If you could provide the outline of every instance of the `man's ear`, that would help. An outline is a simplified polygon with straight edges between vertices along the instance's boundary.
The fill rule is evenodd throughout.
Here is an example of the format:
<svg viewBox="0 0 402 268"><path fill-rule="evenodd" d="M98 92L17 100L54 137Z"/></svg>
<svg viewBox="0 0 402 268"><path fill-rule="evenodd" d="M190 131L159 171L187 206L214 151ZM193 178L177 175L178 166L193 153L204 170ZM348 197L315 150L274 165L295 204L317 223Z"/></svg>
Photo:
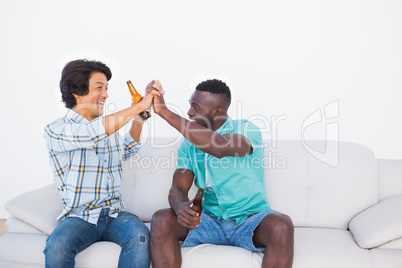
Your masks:
<svg viewBox="0 0 402 268"><path fill-rule="evenodd" d="M78 104L80 97L80 96L74 93L71 94L74 96L74 97L76 101L76 104Z"/></svg>
<svg viewBox="0 0 402 268"><path fill-rule="evenodd" d="M215 111L215 115L217 116L221 116L223 113L223 109L221 108L217 108Z"/></svg>

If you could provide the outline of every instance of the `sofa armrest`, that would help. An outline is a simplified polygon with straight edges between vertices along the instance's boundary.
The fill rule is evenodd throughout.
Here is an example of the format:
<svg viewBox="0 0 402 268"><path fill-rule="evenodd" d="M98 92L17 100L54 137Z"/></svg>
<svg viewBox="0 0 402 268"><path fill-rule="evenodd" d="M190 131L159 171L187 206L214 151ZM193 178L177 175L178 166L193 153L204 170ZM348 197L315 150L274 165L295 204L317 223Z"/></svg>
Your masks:
<svg viewBox="0 0 402 268"><path fill-rule="evenodd" d="M40 231L31 225L19 219L14 216L11 216L7 219L6 224L7 232L10 233L17 233L22 234L20 233L31 234L40 234L44 235L44 233Z"/></svg>
<svg viewBox="0 0 402 268"><path fill-rule="evenodd" d="M57 227L59 223L56 219L63 209L59 193L55 184L50 184L39 189L24 193L8 201L4 206L9 213L20 220L31 225L40 231L48 235Z"/></svg>
<svg viewBox="0 0 402 268"><path fill-rule="evenodd" d="M349 224L349 229L358 245L363 248L374 248L382 245L388 242L402 237L402 195L391 197L381 201L375 205L367 209L360 213L351 220Z"/></svg>

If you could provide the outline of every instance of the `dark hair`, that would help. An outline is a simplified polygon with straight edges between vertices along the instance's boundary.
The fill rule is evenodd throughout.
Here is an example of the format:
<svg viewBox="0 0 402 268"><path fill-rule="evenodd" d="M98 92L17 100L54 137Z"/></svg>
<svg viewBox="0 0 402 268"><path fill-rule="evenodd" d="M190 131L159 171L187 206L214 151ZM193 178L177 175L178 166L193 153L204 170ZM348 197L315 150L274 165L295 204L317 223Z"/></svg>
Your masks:
<svg viewBox="0 0 402 268"><path fill-rule="evenodd" d="M89 80L93 72L98 72L102 73L106 75L108 82L112 76L110 69L102 62L83 59L79 59L70 62L66 64L62 71L62 76L60 82L60 90L62 94L62 100L67 108L73 109L76 105L76 100L73 94L81 96L88 94L89 90Z"/></svg>
<svg viewBox="0 0 402 268"><path fill-rule="evenodd" d="M210 79L212 80L207 80L202 82L197 85L196 90L207 92L208 92L212 94L220 94L226 96L230 105L231 97L231 93L229 87L223 81L216 79Z"/></svg>

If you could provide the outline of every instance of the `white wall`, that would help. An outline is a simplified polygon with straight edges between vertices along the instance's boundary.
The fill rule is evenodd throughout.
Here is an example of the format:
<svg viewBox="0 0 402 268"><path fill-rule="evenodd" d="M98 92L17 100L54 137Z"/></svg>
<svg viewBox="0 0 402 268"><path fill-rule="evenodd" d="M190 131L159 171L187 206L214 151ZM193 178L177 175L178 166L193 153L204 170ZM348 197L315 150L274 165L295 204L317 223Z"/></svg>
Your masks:
<svg viewBox="0 0 402 268"><path fill-rule="evenodd" d="M0 219L8 216L3 207L4 203L14 196L52 182L43 136L43 129L47 123L64 114L65 110L60 102L58 87L60 72L65 63L75 58L91 58L103 61L111 67L113 74L109 87L108 112L129 106L130 98L124 81L131 79L136 87L142 90L149 81L156 78L160 79L167 93L165 99L185 114L188 107L188 100L196 84L206 78L219 77L229 84L233 93L233 103L230 111L233 117L254 118L264 116L260 123L266 138L301 139L303 129L307 138L326 138L325 122L311 124L314 112L327 106L334 113L330 137L367 145L380 158L402 158L401 94L402 88L402 2L397 0L281 1L103 1L95 0L75 1L10 1L0 0L0 73L1 77L0 134ZM165 123L155 116L145 131L145 135L178 135Z"/></svg>

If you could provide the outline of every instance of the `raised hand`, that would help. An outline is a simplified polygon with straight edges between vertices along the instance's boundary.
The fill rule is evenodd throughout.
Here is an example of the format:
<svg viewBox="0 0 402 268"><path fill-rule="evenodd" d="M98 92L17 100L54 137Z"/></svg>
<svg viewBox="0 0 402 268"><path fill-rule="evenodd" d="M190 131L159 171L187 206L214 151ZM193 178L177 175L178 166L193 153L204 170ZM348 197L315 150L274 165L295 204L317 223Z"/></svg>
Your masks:
<svg viewBox="0 0 402 268"><path fill-rule="evenodd" d="M148 91L153 89L156 90L162 94L154 98L153 108L155 113L160 115L166 109L167 109L164 99L164 97L162 96L165 92L162 87L161 82L160 84L159 80L155 80L148 84L147 89ZM149 85L149 89L148 87Z"/></svg>
<svg viewBox="0 0 402 268"><path fill-rule="evenodd" d="M152 105L155 97L161 96L161 93L158 91L154 89L151 89L145 96L137 105L142 105L140 106L144 109L143 110L151 109L150 108Z"/></svg>
<svg viewBox="0 0 402 268"><path fill-rule="evenodd" d="M160 84L159 80L153 80L147 85L146 90L146 94L147 94L153 89L157 90L158 91L163 95L165 92L162 87L161 82Z"/></svg>

